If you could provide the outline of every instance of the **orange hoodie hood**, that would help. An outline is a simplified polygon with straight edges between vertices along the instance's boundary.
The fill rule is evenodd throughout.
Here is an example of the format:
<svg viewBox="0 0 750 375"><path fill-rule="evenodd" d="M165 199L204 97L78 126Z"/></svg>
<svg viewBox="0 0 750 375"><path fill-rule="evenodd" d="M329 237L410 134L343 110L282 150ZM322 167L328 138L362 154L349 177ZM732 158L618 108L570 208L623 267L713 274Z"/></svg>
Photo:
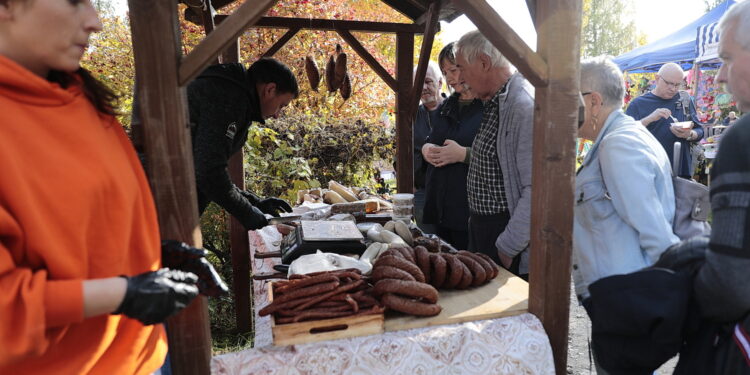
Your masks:
<svg viewBox="0 0 750 375"><path fill-rule="evenodd" d="M50 82L26 69L7 57L0 55L0 95L25 104L40 106L59 106L68 104L74 100L78 96L82 94L79 84L73 84L66 88L62 88L59 84Z"/></svg>

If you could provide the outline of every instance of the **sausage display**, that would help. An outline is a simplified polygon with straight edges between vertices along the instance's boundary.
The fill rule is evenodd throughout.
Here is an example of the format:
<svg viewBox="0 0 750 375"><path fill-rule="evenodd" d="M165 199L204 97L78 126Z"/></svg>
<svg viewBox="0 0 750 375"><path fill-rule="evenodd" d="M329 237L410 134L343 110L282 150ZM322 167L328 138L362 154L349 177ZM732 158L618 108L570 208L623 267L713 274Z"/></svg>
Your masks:
<svg viewBox="0 0 750 375"><path fill-rule="evenodd" d="M293 275L287 280L272 284L274 300L258 312L260 316L274 314L276 324L285 324L313 320L328 319L340 317L382 313L385 307L374 296L372 287L363 279L360 271L352 269L318 272L304 275Z"/></svg>
<svg viewBox="0 0 750 375"><path fill-rule="evenodd" d="M437 288L450 289L463 289L483 285L496 277L499 271L496 264L488 257L466 251L458 251L454 253L432 252L419 244L413 248L399 246L384 251L376 260L372 270L373 290L374 294L386 308L408 314L420 316L432 316L440 313L441 307L437 304L438 298Z"/></svg>
<svg viewBox="0 0 750 375"><path fill-rule="evenodd" d="M285 324L305 321L381 313L387 309L418 316L435 316L443 310L438 303L439 296L438 289L462 289L479 286L487 283L498 275L499 267L485 254L460 251L454 253L432 252L422 246L411 247L400 246L386 250L375 260L371 276L367 278L355 269L319 272L303 275L291 275L288 279L273 284L273 301L259 311L260 316L274 314L276 324Z"/></svg>

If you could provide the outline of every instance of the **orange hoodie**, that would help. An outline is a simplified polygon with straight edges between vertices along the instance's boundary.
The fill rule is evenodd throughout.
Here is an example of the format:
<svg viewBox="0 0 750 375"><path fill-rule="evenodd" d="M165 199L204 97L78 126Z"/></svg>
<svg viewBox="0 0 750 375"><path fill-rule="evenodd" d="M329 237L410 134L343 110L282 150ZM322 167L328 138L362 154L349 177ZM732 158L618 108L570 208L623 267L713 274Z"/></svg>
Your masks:
<svg viewBox="0 0 750 375"><path fill-rule="evenodd" d="M144 326L139 321L118 315L105 315L83 319L82 280L135 274L158 269L160 262L159 232L155 208L148 183L134 151L120 124L113 118L100 116L76 84L64 89L43 79L0 54L0 374L150 374L163 363L166 352L166 339L162 325Z"/></svg>

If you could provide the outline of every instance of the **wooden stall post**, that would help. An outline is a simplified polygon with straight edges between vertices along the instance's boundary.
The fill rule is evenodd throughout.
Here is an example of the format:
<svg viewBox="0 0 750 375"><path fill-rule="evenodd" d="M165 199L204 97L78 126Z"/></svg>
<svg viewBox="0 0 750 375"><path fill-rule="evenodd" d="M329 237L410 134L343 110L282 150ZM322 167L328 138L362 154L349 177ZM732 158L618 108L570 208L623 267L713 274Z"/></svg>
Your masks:
<svg viewBox="0 0 750 375"><path fill-rule="evenodd" d="M238 332L245 333L251 331L251 306L249 240L247 231L241 223L230 214L229 219L231 253L234 301L235 307L235 319ZM243 190L246 188L244 178L243 149L230 158L228 164L228 169L231 180L237 187ZM221 63L232 63L239 62L239 39L221 54Z"/></svg>
<svg viewBox="0 0 750 375"><path fill-rule="evenodd" d="M556 374L566 374L569 313L575 166L575 140L577 129L579 86L579 40L581 20L581 0L536 0L536 20L538 39L538 52L548 65L548 85L535 90L534 153L533 160L532 193L531 258L529 310L541 320L549 337L555 360Z"/></svg>
<svg viewBox="0 0 750 375"><path fill-rule="evenodd" d="M178 85L179 50L180 40L178 32L177 3L173 1L129 0L130 18L138 84L137 88L147 164L146 168L155 198L162 238L180 240L195 246L201 245L191 143L187 125L187 106L184 88ZM211 344L206 297L197 297L183 312L168 320L168 331L171 361L174 372L178 374L205 374L210 373Z"/></svg>
<svg viewBox="0 0 750 375"><path fill-rule="evenodd" d="M396 36L396 78L397 82L396 99L396 133L397 155L397 192L412 193L414 189L413 160L413 144L412 123L414 110L410 107L413 102L410 97L413 81L414 34L399 32Z"/></svg>

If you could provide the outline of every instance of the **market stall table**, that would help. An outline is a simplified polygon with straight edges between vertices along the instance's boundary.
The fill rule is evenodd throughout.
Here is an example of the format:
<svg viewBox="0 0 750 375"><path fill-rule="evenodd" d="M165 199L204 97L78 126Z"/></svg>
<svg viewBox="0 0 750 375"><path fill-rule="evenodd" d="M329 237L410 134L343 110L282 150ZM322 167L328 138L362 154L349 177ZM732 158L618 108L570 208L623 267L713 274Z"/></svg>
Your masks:
<svg viewBox="0 0 750 375"><path fill-rule="evenodd" d="M257 310L268 302L268 286L265 280L255 280L253 284L255 308L255 348L214 357L211 365L213 374L453 374L555 374L552 352L547 336L540 322L534 315L527 313L507 317L396 331L375 335L278 347L273 345L270 316L258 317ZM255 257L255 252L277 248L281 238L272 226L262 230L249 232L251 264L255 273L273 272L272 266L279 263L278 259L270 258L261 259Z"/></svg>

